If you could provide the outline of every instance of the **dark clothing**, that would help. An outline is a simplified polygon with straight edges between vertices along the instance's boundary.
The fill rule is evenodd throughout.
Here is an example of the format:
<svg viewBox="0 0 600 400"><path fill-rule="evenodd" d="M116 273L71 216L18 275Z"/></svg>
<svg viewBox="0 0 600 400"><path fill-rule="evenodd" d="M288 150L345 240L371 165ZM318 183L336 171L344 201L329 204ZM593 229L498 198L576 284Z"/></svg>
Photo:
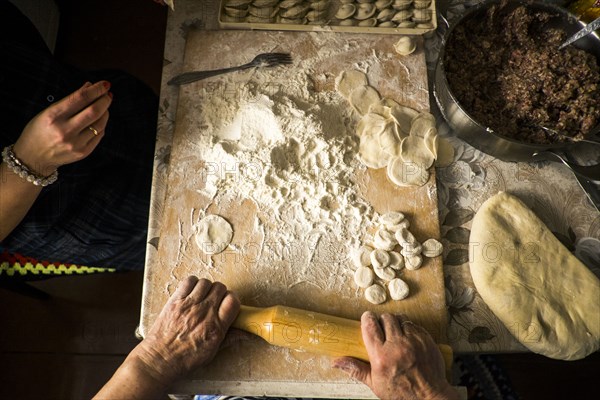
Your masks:
<svg viewBox="0 0 600 400"><path fill-rule="evenodd" d="M114 99L109 110L110 116L105 135L96 149L84 160L60 167L58 181L44 189L20 225L2 242L0 247L42 260L121 269L143 269L144 261L158 104L158 100L151 90L133 77L118 71L83 72L61 64L54 58L29 20L6 0L0 0L0 148L16 142L26 124L38 113L79 88L86 82L109 80Z"/></svg>

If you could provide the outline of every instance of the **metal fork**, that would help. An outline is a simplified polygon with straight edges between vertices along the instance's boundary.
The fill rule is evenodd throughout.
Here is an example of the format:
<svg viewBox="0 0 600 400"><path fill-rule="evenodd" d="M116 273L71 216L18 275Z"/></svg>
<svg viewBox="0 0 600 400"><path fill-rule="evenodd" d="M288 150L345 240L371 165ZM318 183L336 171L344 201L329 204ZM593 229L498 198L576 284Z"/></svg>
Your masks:
<svg viewBox="0 0 600 400"><path fill-rule="evenodd" d="M176 76L167 82L168 85L181 85L186 84L218 75L236 71L243 70L255 67L272 67L292 63L292 59L290 53L263 53L256 56L253 60L246 64L239 66L213 70L188 72Z"/></svg>

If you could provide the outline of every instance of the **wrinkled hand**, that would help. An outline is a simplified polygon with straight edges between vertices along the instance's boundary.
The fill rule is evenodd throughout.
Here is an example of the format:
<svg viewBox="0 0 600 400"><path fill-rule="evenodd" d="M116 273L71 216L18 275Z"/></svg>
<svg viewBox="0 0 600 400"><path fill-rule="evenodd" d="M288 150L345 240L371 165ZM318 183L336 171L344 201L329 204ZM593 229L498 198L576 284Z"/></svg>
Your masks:
<svg viewBox="0 0 600 400"><path fill-rule="evenodd" d="M408 400L444 399L448 400L457 398L457 394L445 379L444 361L440 352L430 335L422 328L403 317L396 317L390 314L383 314L379 321L373 312L365 312L361 318L361 327L363 340L370 360L370 364L348 357L339 358L334 361L333 366L342 369L352 377L368 385L377 396L383 399Z"/></svg>
<svg viewBox="0 0 600 400"><path fill-rule="evenodd" d="M229 328L239 312L240 303L237 297L231 292L227 291L226 286L218 282L212 283L208 280L190 276L179 284L177 289L165 305L145 339L135 349L136 354L146 365L156 379L168 383L211 361L214 357Z"/></svg>
<svg viewBox="0 0 600 400"><path fill-rule="evenodd" d="M83 87L44 110L30 121L15 144L14 149L16 156L37 173L44 176L48 176L60 166L78 161L88 156L102 139L109 116L108 109L112 101L112 95L109 91L111 85L104 80L95 84L86 83ZM98 132L97 136L87 127L91 126Z"/></svg>

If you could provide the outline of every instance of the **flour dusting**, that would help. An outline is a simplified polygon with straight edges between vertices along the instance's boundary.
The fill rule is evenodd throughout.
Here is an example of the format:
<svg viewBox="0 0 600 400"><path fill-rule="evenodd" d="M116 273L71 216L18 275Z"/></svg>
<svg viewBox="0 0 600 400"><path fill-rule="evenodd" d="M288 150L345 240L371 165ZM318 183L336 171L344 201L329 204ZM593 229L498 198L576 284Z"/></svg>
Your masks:
<svg viewBox="0 0 600 400"><path fill-rule="evenodd" d="M310 89L311 82L305 71L293 71L282 84L261 84L260 72L252 78L260 83L226 81L220 90L202 89L201 125L203 133L195 143L206 166L205 187L200 190L216 204L233 199L251 199L257 206L265 236L263 253L280 260L289 258L290 247L296 245L297 253L293 254L294 264L302 266L299 271L294 271L294 280L289 282L290 287L299 283L317 284L321 288L346 282L346 268L348 249L357 246L376 215L372 208L356 191L355 170L364 169L357 161L358 141L352 130L354 125L352 113L344 99L332 92L316 92ZM328 268L311 268L311 263L320 263ZM232 96L223 96L227 92L236 94Z"/></svg>

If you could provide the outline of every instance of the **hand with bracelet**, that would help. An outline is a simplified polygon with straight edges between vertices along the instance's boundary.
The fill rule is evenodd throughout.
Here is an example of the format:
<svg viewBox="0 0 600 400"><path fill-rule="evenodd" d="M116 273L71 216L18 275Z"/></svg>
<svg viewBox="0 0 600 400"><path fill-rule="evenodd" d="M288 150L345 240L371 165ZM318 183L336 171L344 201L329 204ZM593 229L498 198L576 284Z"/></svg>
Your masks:
<svg viewBox="0 0 600 400"><path fill-rule="evenodd" d="M56 179L50 179L58 167L81 160L91 154L102 138L109 116L108 109L112 101L109 82L102 81L94 84L86 83L78 90L38 114L27 124L16 143L3 151L3 162L0 166L2 177L0 185L0 240L4 239L21 221L41 191L40 182L49 183Z"/></svg>

